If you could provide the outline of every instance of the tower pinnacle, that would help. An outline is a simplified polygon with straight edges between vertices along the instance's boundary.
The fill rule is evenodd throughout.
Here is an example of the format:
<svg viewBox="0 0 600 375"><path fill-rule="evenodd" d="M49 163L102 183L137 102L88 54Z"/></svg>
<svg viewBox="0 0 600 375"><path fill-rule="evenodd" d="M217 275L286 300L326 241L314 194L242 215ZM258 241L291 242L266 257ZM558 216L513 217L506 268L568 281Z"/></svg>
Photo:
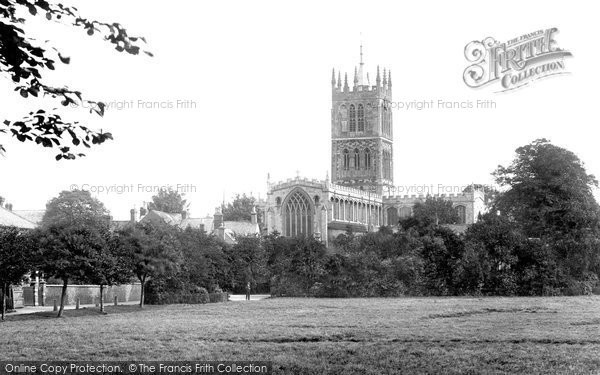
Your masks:
<svg viewBox="0 0 600 375"><path fill-rule="evenodd" d="M347 73L345 73L344 80L344 90L345 92L349 90L348 81Z"/></svg>
<svg viewBox="0 0 600 375"><path fill-rule="evenodd" d="M336 83L335 76L335 68L333 68L332 71L332 76L331 83L332 87L334 87Z"/></svg>

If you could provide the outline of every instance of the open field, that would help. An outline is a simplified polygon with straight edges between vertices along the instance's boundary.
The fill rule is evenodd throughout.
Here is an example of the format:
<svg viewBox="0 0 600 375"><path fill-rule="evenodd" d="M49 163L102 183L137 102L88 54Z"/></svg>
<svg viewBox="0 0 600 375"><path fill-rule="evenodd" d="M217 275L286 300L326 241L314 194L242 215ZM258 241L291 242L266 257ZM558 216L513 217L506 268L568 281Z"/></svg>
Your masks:
<svg viewBox="0 0 600 375"><path fill-rule="evenodd" d="M48 313L9 317L7 322L0 324L0 360L60 359L145 360L273 360L276 374L345 374L446 373L600 373L600 297L522 298L408 298L386 299L277 299L219 304L159 306L148 306L143 312L134 306L107 307L109 315L99 315L93 310L67 311L64 319L47 318Z"/></svg>

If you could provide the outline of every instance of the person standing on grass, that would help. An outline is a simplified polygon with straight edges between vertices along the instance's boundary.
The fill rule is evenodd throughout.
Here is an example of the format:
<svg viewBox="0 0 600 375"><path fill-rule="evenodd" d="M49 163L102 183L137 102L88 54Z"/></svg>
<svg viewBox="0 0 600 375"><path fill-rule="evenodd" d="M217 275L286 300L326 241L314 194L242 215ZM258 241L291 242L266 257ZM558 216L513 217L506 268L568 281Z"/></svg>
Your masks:
<svg viewBox="0 0 600 375"><path fill-rule="evenodd" d="M250 296L251 286L250 282L247 282L246 289L246 300L250 300Z"/></svg>

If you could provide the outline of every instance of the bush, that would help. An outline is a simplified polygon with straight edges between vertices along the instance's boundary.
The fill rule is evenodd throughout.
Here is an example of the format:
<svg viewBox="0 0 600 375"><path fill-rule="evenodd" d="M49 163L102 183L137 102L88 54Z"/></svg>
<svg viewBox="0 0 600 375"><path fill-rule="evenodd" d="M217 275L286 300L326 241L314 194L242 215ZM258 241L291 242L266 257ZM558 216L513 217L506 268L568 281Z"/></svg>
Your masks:
<svg viewBox="0 0 600 375"><path fill-rule="evenodd" d="M203 287L193 286L189 286L179 282L175 279L171 278L157 278L150 281L147 286L146 297L146 303L159 305L166 304L202 304L209 303L210 299L208 291Z"/></svg>
<svg viewBox="0 0 600 375"><path fill-rule="evenodd" d="M204 288L202 287L200 287L196 289L197 303L205 304L206 303L211 303L208 291Z"/></svg>

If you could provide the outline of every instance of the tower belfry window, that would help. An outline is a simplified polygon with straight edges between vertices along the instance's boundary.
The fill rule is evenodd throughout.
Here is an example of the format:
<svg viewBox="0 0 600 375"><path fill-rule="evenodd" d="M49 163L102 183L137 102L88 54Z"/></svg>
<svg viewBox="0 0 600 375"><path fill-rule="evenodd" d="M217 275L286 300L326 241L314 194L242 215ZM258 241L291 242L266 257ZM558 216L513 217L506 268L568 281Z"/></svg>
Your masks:
<svg viewBox="0 0 600 375"><path fill-rule="evenodd" d="M388 114L387 107L384 103L383 108L383 112L382 119L383 125L382 123L382 128L384 135L388 135Z"/></svg>
<svg viewBox="0 0 600 375"><path fill-rule="evenodd" d="M344 170L348 170L350 165L350 157L349 152L346 148L344 151L343 149L343 166Z"/></svg>
<svg viewBox="0 0 600 375"><path fill-rule="evenodd" d="M358 107L358 131L360 132L364 132L365 128L365 117L364 108L362 104L359 104Z"/></svg>
<svg viewBox="0 0 600 375"><path fill-rule="evenodd" d="M341 131L343 132L347 132L348 130L348 120L347 122L348 116L348 111L345 105L341 105L339 113L338 116L340 121L341 127Z"/></svg>
<svg viewBox="0 0 600 375"><path fill-rule="evenodd" d="M352 104L349 109L349 131L352 132L356 132L356 109L354 105Z"/></svg>
<svg viewBox="0 0 600 375"><path fill-rule="evenodd" d="M357 170L361 169L360 168L360 153L358 149L355 149L354 152L354 168Z"/></svg>
<svg viewBox="0 0 600 375"><path fill-rule="evenodd" d="M365 151L365 152L364 161L365 159L364 165L365 163L365 169L370 170L371 168L371 155L370 150L368 147Z"/></svg>

